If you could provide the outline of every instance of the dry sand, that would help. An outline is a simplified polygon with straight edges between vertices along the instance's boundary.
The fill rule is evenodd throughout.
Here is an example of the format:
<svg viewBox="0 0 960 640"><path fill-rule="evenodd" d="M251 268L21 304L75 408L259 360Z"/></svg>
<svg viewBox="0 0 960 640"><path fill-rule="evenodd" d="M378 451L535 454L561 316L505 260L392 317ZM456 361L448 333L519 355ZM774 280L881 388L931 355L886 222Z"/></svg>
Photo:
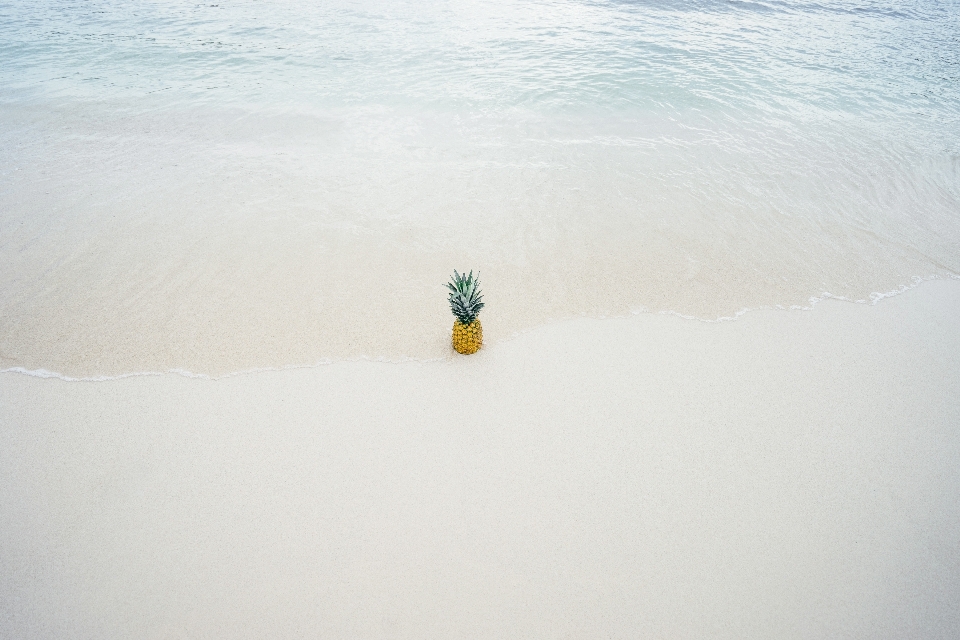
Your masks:
<svg viewBox="0 0 960 640"><path fill-rule="evenodd" d="M752 312L734 322L711 324L652 314L617 320L574 320L546 326L468 357L426 364L358 362L206 380L167 375L82 383L0 373L0 638L32 638L958 638L960 625L960 282L939 280L873 306L826 300L811 311Z"/></svg>

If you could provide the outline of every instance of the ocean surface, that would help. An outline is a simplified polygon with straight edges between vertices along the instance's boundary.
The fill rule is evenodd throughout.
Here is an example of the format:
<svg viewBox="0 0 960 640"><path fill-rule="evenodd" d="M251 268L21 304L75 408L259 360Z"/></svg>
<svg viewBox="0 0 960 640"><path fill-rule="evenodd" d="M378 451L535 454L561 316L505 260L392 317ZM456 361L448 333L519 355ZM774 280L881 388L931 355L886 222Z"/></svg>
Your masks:
<svg viewBox="0 0 960 640"><path fill-rule="evenodd" d="M809 307L825 295L870 302L926 279L960 275L960 2L817 2L506 0L421 2L210 1L0 0L0 368L88 378L173 370L215 376L251 369L307 365L344 359L423 360L448 357L451 322L443 284L454 269L479 271L487 305L481 317L488 343L556 319L667 312L714 322L752 309Z"/></svg>

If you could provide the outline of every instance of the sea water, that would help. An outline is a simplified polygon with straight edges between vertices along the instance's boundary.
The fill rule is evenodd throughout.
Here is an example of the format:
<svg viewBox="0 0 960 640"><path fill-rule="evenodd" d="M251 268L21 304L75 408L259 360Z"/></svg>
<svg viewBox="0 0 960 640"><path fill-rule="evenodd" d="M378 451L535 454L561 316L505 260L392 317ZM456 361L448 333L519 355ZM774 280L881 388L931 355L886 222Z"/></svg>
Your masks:
<svg viewBox="0 0 960 640"><path fill-rule="evenodd" d="M930 278L960 275L960 2L831 0L816 2L525 0L352 1L0 0L0 367L81 377L175 370L207 375L360 358L395 360L447 357L451 321L443 285L454 269L479 271L487 305L481 317L488 343L566 316L669 312L711 322L760 308L805 308L826 295L867 302Z"/></svg>

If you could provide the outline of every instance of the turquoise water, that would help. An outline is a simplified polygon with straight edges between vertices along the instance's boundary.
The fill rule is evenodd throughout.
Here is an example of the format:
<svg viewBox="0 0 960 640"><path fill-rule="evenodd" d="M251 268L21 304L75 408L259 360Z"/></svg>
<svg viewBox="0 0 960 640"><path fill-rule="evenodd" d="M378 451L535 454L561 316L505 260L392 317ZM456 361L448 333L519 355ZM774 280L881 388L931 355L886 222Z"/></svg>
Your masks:
<svg viewBox="0 0 960 640"><path fill-rule="evenodd" d="M209 374L356 357L429 359L449 353L442 283L453 269L480 269L487 290L486 335L493 342L552 319L666 311L713 321L755 308L806 307L825 295L870 301L929 277L955 277L960 271L960 8L957 2L437 2L206 2L0 2L0 365L86 375L179 369Z"/></svg>
<svg viewBox="0 0 960 640"><path fill-rule="evenodd" d="M851 117L879 123L906 117L956 152L945 132L957 123L960 10L955 2L770 2L452 2L448 3L364 2L313 3L307 2L133 2L5 2L0 6L3 102L138 100L164 93L166 105L236 105L253 109L327 109L384 106L472 113L527 109L551 113L650 114L679 117L698 110L721 118L781 120L792 124Z"/></svg>

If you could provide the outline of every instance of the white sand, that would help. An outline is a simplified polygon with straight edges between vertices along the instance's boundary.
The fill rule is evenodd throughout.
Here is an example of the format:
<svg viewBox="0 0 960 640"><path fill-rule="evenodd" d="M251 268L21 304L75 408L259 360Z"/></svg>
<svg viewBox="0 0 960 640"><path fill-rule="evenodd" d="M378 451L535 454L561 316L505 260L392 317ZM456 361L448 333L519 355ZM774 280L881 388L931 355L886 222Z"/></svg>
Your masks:
<svg viewBox="0 0 960 640"><path fill-rule="evenodd" d="M754 312L734 322L711 324L665 316L570 321L547 326L469 357L425 364L349 363L204 381L171 375L98 382L71 382L0 374L0 638L958 638L960 625L960 282L940 280L872 306L827 300L811 312Z"/></svg>

